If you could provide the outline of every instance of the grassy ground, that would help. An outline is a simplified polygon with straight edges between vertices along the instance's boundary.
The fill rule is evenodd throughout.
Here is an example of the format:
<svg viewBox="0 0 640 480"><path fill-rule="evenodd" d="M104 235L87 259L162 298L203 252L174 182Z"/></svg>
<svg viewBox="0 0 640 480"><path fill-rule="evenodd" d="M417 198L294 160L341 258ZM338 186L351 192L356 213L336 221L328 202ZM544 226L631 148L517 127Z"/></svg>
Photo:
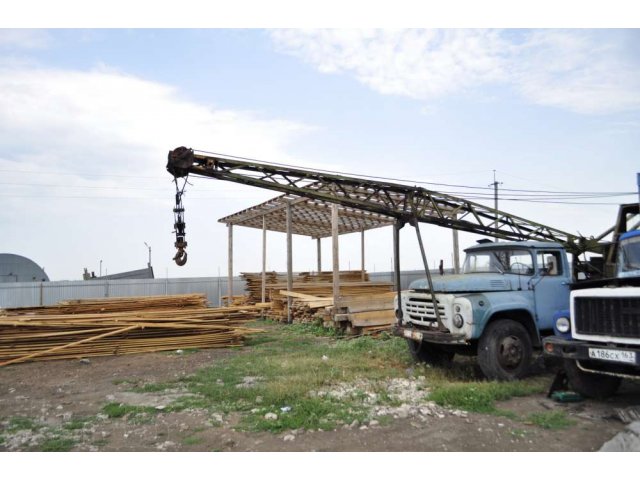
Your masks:
<svg viewBox="0 0 640 480"><path fill-rule="evenodd" d="M189 408L202 408L225 414L236 412L242 414L238 428L252 431L263 430L277 432L289 429L332 429L337 425L370 419L372 405L393 405L399 402L388 395L388 380L393 378L418 379L425 385L424 398L442 406L476 412L516 417L511 412L501 411L494 406L497 401L544 391L547 380L534 378L512 383L487 382L478 378L473 362L457 362L452 369L444 370L413 364L404 340L393 336L346 338L339 338L334 331L311 325L282 325L269 322L259 322L267 331L248 340L249 348L193 375L168 383L137 385L131 389L137 392L157 392L179 388L190 393L167 408L174 411ZM336 386L357 385L339 398L320 394ZM133 419L142 412L133 409Z"/></svg>
<svg viewBox="0 0 640 480"><path fill-rule="evenodd" d="M561 413L536 413L520 419L515 413L496 408L497 401L544 392L548 385L548 378L534 377L518 382L503 383L485 381L479 377L473 359L456 360L453 367L445 370L412 363L404 340L393 336L342 338L334 331L311 325L284 325L271 322L256 322L266 332L250 336L245 347L206 368L174 381L146 384L135 378L117 379L113 382L130 391L140 393L185 392L184 396L166 406L162 411L167 412L188 409L203 409L210 412L213 426L231 413L240 420L235 428L248 431L265 431L278 432L303 428L308 430L329 429L356 421L362 422L372 419L372 409L381 406L398 406L402 402L393 396L390 385L398 379L415 387L418 402L434 402L443 407L487 414L506 416L523 423L549 429L565 428L573 424ZM95 416L70 420L59 428L53 429L26 417L0 418L0 446L10 436L24 430L43 434L43 441L29 449L40 451L64 451L72 449L83 430L105 418L120 418L131 424L151 423L160 410L150 407L108 403ZM184 440L189 445L197 445L201 440L196 434ZM392 419L375 417L383 425Z"/></svg>

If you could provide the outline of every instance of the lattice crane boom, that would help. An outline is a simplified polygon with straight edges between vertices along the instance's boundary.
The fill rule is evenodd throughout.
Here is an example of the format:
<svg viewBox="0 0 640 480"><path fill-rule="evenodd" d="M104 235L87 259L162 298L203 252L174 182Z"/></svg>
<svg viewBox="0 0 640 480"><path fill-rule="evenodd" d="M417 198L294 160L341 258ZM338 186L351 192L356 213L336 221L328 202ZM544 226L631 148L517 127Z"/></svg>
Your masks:
<svg viewBox="0 0 640 480"><path fill-rule="evenodd" d="M395 218L400 224L422 222L507 240L533 240L559 242L574 256L589 251L602 253L605 244L595 239L572 234L458 197L415 186L299 168L240 159L217 154L201 153L185 147L179 147L169 152L167 169L176 179L192 174L259 187L377 213ZM176 204L176 246L178 250L175 259L178 264L186 262L183 209L181 203ZM181 191L176 196L176 202L180 201Z"/></svg>

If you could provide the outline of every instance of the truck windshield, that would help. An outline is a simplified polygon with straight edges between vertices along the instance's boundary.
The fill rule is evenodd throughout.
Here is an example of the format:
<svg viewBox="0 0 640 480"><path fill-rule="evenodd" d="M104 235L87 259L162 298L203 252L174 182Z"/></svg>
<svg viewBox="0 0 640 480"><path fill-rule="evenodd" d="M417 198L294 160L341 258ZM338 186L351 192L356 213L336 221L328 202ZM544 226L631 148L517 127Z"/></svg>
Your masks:
<svg viewBox="0 0 640 480"><path fill-rule="evenodd" d="M474 251L468 252L464 263L463 270L463 274L474 273L507 273L523 275L530 275L534 272L533 265L533 260L530 252L526 250L505 249Z"/></svg>
<svg viewBox="0 0 640 480"><path fill-rule="evenodd" d="M618 253L618 272L619 276L640 276L640 236L636 236L620 242Z"/></svg>

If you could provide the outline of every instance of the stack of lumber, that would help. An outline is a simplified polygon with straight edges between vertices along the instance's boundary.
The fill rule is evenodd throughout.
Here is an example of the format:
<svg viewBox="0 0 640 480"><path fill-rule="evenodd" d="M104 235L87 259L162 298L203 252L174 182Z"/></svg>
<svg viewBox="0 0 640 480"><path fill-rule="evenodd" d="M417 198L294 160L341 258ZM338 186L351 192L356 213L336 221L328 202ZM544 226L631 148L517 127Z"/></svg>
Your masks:
<svg viewBox="0 0 640 480"><path fill-rule="evenodd" d="M11 316L31 314L36 315L40 314L45 315L54 314L58 315L73 314L91 314L124 312L136 310L150 311L183 308L205 308L208 304L206 296L202 294L182 294L180 295L128 297L114 297L91 299L65 300L53 306L0 309L0 316Z"/></svg>
<svg viewBox="0 0 640 480"><path fill-rule="evenodd" d="M394 303L395 292L382 293L344 297L340 297L339 301L333 307L331 312L332 327L344 329L349 333L356 334L372 334L391 329L396 322L394 310Z"/></svg>
<svg viewBox="0 0 640 480"><path fill-rule="evenodd" d="M66 301L51 307L25 308L0 310L0 366L31 360L51 360L122 354L130 354L192 348L215 348L242 345L245 335L259 331L243 326L246 322L258 317L262 309L269 308L269 304L260 304L252 306L208 308L205 295L171 295L173 296L129 297Z"/></svg>
<svg viewBox="0 0 640 480"><path fill-rule="evenodd" d="M297 274L298 278L298 281L307 282L333 282L333 271L323 271L321 272L301 272ZM339 272L339 276L340 282L350 282L369 281L369 277L366 271L364 273L364 280L362 277L362 270L353 270L343 271L345 270Z"/></svg>
<svg viewBox="0 0 640 480"><path fill-rule="evenodd" d="M291 298L291 304L292 322L297 323L307 323L325 317L325 309L333 306L333 283L316 283L306 283L294 284L292 292L284 289L275 290L280 286L276 285L269 288L272 308L267 314L271 318L281 321L287 321L287 299ZM379 294L385 294L389 293L393 285L387 282L349 282L340 284L340 297L346 299L354 297L370 297ZM286 284L281 287L286 288Z"/></svg>
<svg viewBox="0 0 640 480"><path fill-rule="evenodd" d="M262 273L240 273L246 283L247 301L249 304L261 302L262 298ZM293 283L297 285L303 283L311 283L315 284L319 283L332 285L333 279L333 272L329 271L323 271L321 272L301 272L293 274ZM287 280L287 273L265 272L266 297L265 301L271 301L269 295L271 291L278 291L283 288L286 288ZM339 271L339 278L341 283L354 282L362 282L362 272L358 270ZM369 279L368 273L365 270L364 275L364 281L368 283Z"/></svg>
<svg viewBox="0 0 640 480"><path fill-rule="evenodd" d="M241 306L250 304L248 297L245 295L237 295L231 296L231 303L229 300L229 296L221 296L221 306Z"/></svg>
<svg viewBox="0 0 640 480"><path fill-rule="evenodd" d="M257 303L262 301L262 273L240 273L245 282L248 299L248 303ZM265 272L265 283L267 286L279 283L286 283L287 279L286 274L274 272Z"/></svg>

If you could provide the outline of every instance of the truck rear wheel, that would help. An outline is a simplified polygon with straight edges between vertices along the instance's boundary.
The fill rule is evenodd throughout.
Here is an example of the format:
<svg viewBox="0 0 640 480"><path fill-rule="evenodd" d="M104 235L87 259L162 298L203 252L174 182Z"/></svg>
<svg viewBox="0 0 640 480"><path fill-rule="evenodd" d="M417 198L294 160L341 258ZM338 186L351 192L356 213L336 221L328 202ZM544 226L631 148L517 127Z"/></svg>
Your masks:
<svg viewBox="0 0 640 480"><path fill-rule="evenodd" d="M499 319L488 325L480 338L478 346L478 363L485 376L491 380L511 381L524 377L529 371L532 355L532 343L528 332L523 325L515 321L507 319Z"/></svg>
<svg viewBox="0 0 640 480"><path fill-rule="evenodd" d="M574 390L586 397L598 399L604 399L614 394L617 390L621 382L621 378L613 376L585 372L579 368L575 360L565 359L564 364L564 368L568 378L570 387Z"/></svg>
<svg viewBox="0 0 640 480"><path fill-rule="evenodd" d="M418 342L406 338L410 353L414 361L429 364L435 366L446 366L450 364L454 356L453 352L446 351L435 345L425 342Z"/></svg>

